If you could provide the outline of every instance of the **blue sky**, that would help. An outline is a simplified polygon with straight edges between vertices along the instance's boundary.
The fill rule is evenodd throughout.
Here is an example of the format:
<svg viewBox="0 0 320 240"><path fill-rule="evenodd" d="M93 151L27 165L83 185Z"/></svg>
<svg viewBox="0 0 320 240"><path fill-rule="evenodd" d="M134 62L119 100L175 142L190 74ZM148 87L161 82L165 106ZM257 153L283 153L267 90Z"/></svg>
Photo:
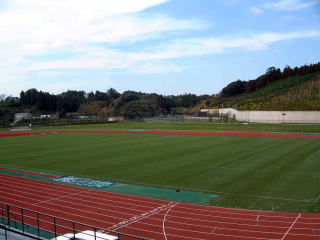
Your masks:
<svg viewBox="0 0 320 240"><path fill-rule="evenodd" d="M21 90L33 88L54 93L60 93L67 90L104 91L112 87L120 91L131 90L164 94L180 94L184 93L209 94L217 93L227 84L238 79L245 80L253 79L265 72L268 67L273 66L282 68L286 65L297 66L313 63L320 61L320 0L141 0L27 0L0 0L0 94L17 96Z"/></svg>

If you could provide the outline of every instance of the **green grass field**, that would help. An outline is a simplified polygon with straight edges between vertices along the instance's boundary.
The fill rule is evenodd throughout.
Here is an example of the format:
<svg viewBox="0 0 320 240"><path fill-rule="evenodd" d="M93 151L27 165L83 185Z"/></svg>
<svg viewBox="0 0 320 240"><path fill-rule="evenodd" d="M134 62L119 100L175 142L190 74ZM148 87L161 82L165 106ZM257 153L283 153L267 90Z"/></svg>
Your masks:
<svg viewBox="0 0 320 240"><path fill-rule="evenodd" d="M220 206L253 209L263 209L274 210L320 212L319 194L320 168L320 141L309 139L244 138L238 137L175 136L162 135L109 134L103 133L63 133L57 134L27 136L6 138L0 138L0 165L73 175L86 176L142 185L149 185L170 188L176 188L207 193L216 193L221 197L212 200L207 204ZM126 129L131 126L118 124L118 125L72 126L84 129L106 129L105 126ZM274 125L274 129L284 128L287 132L291 126ZM141 125L137 124L135 128L147 128L145 124ZM178 129L189 128L185 123ZM264 129L266 125L260 125L254 131L260 128ZM214 128L213 130L223 130Z"/></svg>
<svg viewBox="0 0 320 240"><path fill-rule="evenodd" d="M291 125L273 124L238 124L234 123L230 124L224 123L225 124L217 123L202 122L198 123L141 123L132 121L131 122L100 124L76 125L55 126L39 127L35 127L34 130L47 130L70 129L134 129L156 129L179 130L201 130L224 131L249 131L272 132L289 132L320 133L320 125L297 125L289 124Z"/></svg>

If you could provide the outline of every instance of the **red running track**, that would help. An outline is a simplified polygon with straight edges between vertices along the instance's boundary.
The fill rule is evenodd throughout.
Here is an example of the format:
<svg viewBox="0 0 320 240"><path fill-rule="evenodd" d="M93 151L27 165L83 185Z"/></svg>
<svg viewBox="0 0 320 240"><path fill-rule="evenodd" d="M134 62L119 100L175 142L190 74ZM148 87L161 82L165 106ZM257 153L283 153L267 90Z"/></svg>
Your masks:
<svg viewBox="0 0 320 240"><path fill-rule="evenodd" d="M6 170L4 171L14 172L26 174L35 176L39 176L49 178L56 178L59 176L52 175L41 173L26 171L15 169L1 168L0 166L0 170Z"/></svg>
<svg viewBox="0 0 320 240"><path fill-rule="evenodd" d="M281 240L314 240L320 238L320 214L291 213L247 210L241 209L234 209L205 206L174 202L147 198L103 191L72 186L51 182L47 182L8 175L0 173L0 202L25 208L39 212L90 225L105 229L112 230L149 239L180 240L196 240L200 239L217 240L237 240L241 239L264 240L276 239ZM66 233L66 230L60 229L58 233ZM44 223L43 229L51 230Z"/></svg>
<svg viewBox="0 0 320 240"><path fill-rule="evenodd" d="M96 133L114 133L137 134L149 134L172 135L185 135L206 136L222 136L245 137L257 137L280 138L289 138L312 139L320 139L320 135L307 135L296 133L278 133L256 132L229 132L207 131L189 131L183 130L179 131L153 130L145 130L141 131L127 130L57 130L55 131L27 131L23 132L19 131L7 132L0 132L0 137L10 137L31 135L46 134L50 134L70 132L82 132L89 133L87 132Z"/></svg>

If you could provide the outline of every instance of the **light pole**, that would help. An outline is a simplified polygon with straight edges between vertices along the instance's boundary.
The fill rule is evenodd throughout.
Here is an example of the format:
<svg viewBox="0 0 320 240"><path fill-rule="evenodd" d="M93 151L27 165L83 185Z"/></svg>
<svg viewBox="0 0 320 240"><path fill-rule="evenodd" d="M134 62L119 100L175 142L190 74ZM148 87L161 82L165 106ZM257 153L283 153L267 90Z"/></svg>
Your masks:
<svg viewBox="0 0 320 240"><path fill-rule="evenodd" d="M222 125L223 123L223 112L224 114L223 103L222 105L221 113L222 121Z"/></svg>
<svg viewBox="0 0 320 240"><path fill-rule="evenodd" d="M285 122L285 115L287 114L283 113L282 112L283 121L283 125Z"/></svg>

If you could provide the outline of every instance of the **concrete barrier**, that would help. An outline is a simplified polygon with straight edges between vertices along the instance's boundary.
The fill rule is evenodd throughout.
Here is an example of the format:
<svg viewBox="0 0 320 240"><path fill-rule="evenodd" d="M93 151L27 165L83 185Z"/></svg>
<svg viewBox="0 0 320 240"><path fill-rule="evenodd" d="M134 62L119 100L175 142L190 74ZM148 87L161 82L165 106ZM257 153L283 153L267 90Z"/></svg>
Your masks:
<svg viewBox="0 0 320 240"><path fill-rule="evenodd" d="M290 123L295 124L293 123L300 124L320 124L320 111L239 111L235 109L231 108L220 108L219 111L219 115L226 115L231 118L233 118L238 121L244 122L261 123Z"/></svg>

